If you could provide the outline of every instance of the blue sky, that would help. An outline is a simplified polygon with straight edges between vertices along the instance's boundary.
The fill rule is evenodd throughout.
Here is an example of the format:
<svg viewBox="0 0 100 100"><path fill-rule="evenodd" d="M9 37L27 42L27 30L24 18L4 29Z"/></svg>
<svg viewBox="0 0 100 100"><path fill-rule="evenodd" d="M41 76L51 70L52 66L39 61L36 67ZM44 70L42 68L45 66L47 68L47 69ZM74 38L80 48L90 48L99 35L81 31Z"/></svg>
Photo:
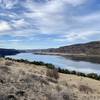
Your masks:
<svg viewBox="0 0 100 100"><path fill-rule="evenodd" d="M0 0L0 47L3 48L8 48L25 49L50 48L55 48L60 46L86 42L100 40L100 0Z"/></svg>

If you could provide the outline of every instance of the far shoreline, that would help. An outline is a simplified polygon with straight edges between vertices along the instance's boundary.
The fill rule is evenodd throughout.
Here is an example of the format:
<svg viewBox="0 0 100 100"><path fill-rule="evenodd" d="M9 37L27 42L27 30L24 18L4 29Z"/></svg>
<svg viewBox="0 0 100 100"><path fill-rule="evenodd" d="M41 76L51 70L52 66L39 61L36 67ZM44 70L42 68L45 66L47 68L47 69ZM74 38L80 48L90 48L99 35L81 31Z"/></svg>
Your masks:
<svg viewBox="0 0 100 100"><path fill-rule="evenodd" d="M70 56L83 57L96 57L100 58L100 55L90 55L82 53L83 54L78 54L66 53L62 53L50 52L33 52L33 54L48 55L53 55L66 56Z"/></svg>

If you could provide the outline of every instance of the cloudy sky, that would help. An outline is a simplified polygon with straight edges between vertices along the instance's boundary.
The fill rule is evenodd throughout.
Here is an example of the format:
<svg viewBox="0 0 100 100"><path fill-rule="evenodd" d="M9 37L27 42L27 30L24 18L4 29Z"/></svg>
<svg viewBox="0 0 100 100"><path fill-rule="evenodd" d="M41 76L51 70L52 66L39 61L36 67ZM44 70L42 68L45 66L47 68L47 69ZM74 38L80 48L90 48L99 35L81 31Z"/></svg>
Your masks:
<svg viewBox="0 0 100 100"><path fill-rule="evenodd" d="M3 48L15 48L19 49L32 48L46 48L57 47L65 45L87 42L100 40L100 0L0 0L0 47Z"/></svg>

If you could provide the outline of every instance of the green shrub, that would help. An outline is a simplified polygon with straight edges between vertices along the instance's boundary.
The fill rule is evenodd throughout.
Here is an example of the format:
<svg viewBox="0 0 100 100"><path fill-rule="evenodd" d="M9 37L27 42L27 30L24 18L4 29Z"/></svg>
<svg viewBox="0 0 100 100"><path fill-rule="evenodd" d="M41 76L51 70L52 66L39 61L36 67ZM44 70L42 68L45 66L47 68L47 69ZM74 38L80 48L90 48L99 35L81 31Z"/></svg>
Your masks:
<svg viewBox="0 0 100 100"><path fill-rule="evenodd" d="M91 74L87 74L87 77L95 79L99 79L99 76L95 73L89 73Z"/></svg>
<svg viewBox="0 0 100 100"><path fill-rule="evenodd" d="M46 63L45 66L50 69L55 69L55 66L52 64Z"/></svg>

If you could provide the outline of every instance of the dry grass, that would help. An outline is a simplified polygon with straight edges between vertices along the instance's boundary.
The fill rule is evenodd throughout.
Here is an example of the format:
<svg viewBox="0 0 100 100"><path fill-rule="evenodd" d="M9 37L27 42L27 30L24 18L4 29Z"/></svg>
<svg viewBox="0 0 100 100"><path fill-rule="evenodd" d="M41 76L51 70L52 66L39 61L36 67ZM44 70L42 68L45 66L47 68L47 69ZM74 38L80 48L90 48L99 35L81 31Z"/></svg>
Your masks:
<svg viewBox="0 0 100 100"><path fill-rule="evenodd" d="M7 61L3 59L2 62L0 59L0 100L99 100L100 92L100 82L98 81L86 78L84 78L72 75L59 74L57 71L58 70L49 70L44 66L38 66L30 64L26 64L22 63L14 62L10 64L7 63L12 61ZM95 99L96 98L98 99Z"/></svg>

